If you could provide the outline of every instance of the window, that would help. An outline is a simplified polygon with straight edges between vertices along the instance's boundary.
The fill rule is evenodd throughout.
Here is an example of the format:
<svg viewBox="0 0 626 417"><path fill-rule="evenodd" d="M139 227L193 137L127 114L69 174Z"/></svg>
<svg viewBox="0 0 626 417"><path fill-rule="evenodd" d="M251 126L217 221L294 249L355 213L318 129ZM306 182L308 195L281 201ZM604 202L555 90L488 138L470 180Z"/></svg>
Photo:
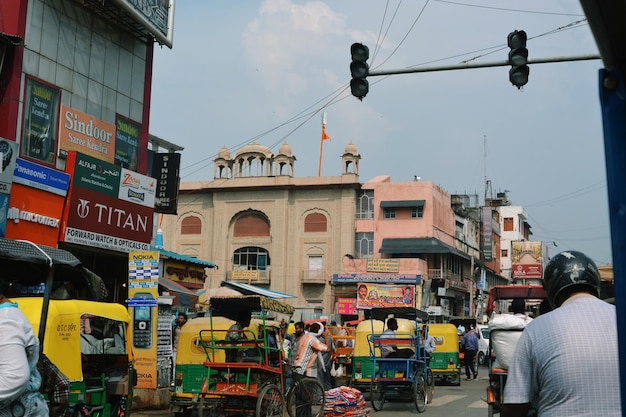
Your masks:
<svg viewBox="0 0 626 417"><path fill-rule="evenodd" d="M181 223L181 234L185 235L190 234L201 234L202 222L200 218L192 215L184 218Z"/></svg>
<svg viewBox="0 0 626 417"><path fill-rule="evenodd" d="M384 218L387 219L395 219L396 217L396 212L395 208L384 208Z"/></svg>
<svg viewBox="0 0 626 417"><path fill-rule="evenodd" d="M411 208L411 218L422 218L423 216L423 206L421 207L417 207Z"/></svg>
<svg viewBox="0 0 626 417"><path fill-rule="evenodd" d="M357 206L356 211L356 219L373 219L374 215L374 190L362 190L356 201Z"/></svg>
<svg viewBox="0 0 626 417"><path fill-rule="evenodd" d="M233 232L233 237L266 237L270 236L270 229L268 221L263 216L258 213L249 212L242 215L237 219L234 225Z"/></svg>
<svg viewBox="0 0 626 417"><path fill-rule="evenodd" d="M233 255L233 270L266 270L270 264L270 260L268 252L266 249L258 247L243 247L235 251Z"/></svg>
<svg viewBox="0 0 626 417"><path fill-rule="evenodd" d="M323 256L309 256L308 263L308 275L309 279L314 278L323 278Z"/></svg>
<svg viewBox="0 0 626 417"><path fill-rule="evenodd" d="M374 232L357 232L355 235L355 253L357 258L372 258L374 251Z"/></svg>
<svg viewBox="0 0 626 417"><path fill-rule="evenodd" d="M313 213L306 216L304 223L304 232L327 232L327 217L320 213Z"/></svg>
<svg viewBox="0 0 626 417"><path fill-rule="evenodd" d="M507 258L508 256L508 249L502 249L501 252L501 258Z"/></svg>
<svg viewBox="0 0 626 417"><path fill-rule="evenodd" d="M505 231L514 231L514 223L513 221L514 219L510 217L507 217L503 219L504 232Z"/></svg>

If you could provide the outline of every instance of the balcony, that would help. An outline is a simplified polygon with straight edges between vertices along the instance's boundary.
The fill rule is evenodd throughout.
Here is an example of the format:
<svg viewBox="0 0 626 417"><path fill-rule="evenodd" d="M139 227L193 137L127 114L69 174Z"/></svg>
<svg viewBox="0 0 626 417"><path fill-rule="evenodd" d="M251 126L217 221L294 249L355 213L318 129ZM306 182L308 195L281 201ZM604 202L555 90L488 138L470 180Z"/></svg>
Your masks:
<svg viewBox="0 0 626 417"><path fill-rule="evenodd" d="M457 280L462 280L461 274L455 273L451 270L437 269L427 269L427 279L434 279Z"/></svg>
<svg viewBox="0 0 626 417"><path fill-rule="evenodd" d="M324 270L307 270L301 270L300 282L303 284L314 284L323 285L327 283L327 282L331 280L331 275L328 271Z"/></svg>
<svg viewBox="0 0 626 417"><path fill-rule="evenodd" d="M227 280L236 282L245 283L249 284L254 285L258 284L269 285L271 281L271 270L240 270L236 269L228 271L227 276Z"/></svg>

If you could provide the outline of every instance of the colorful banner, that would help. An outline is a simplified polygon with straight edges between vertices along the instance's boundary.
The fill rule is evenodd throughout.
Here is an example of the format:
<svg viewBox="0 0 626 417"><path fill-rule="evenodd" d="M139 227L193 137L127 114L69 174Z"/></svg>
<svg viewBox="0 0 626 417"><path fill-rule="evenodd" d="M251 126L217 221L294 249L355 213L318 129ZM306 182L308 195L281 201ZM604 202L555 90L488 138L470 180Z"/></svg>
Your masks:
<svg viewBox="0 0 626 417"><path fill-rule="evenodd" d="M411 285L395 285L366 283L358 283L357 288L357 309L367 309L385 307L415 307L415 286Z"/></svg>
<svg viewBox="0 0 626 417"><path fill-rule="evenodd" d="M57 141L57 126L60 90L37 81L27 76L26 82L26 86L24 112L24 119L22 135L22 146L21 155L27 158L36 160L49 165L55 164L56 159Z"/></svg>
<svg viewBox="0 0 626 417"><path fill-rule="evenodd" d="M157 308L159 267L159 252L150 251L148 252L129 252L129 258L128 305L130 314L132 318L131 335L135 358L134 365L138 375L137 388L157 388L157 334L158 312Z"/></svg>
<svg viewBox="0 0 626 417"><path fill-rule="evenodd" d="M72 185L76 186L117 198L119 194L119 188L121 180L121 168L89 156L76 152L69 152L66 162L66 171L72 175Z"/></svg>
<svg viewBox="0 0 626 417"><path fill-rule="evenodd" d="M512 268L512 277L519 279L542 279L542 251L543 243L540 241L513 241L511 244Z"/></svg>
<svg viewBox="0 0 626 417"><path fill-rule="evenodd" d="M93 157L100 160L113 164L115 157L115 150L116 132L115 125L104 121L61 104L61 120L59 128L59 141L60 149L67 151L76 151Z"/></svg>

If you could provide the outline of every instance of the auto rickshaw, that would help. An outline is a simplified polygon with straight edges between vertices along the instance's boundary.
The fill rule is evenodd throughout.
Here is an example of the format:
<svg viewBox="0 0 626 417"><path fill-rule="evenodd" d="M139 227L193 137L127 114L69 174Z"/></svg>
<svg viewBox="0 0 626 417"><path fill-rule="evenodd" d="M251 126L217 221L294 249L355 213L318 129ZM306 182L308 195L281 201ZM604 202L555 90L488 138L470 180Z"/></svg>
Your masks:
<svg viewBox="0 0 626 417"><path fill-rule="evenodd" d="M457 329L453 324L446 324L434 323L429 325L428 332L435 339L436 345L436 350L431 353L430 368L435 378L441 381L445 381L453 385L459 386L461 383L461 368L459 356L459 347Z"/></svg>
<svg viewBox="0 0 626 417"><path fill-rule="evenodd" d="M0 268L11 289L8 295L19 307L31 323L39 339L43 352L70 381L70 406L74 412L98 417L129 416L131 410L132 390L137 378L133 365L133 351L128 336L131 319L125 306L113 303L99 302L105 297L106 289L101 278L82 266L81 262L68 251L41 245L26 241L0 238Z"/></svg>
<svg viewBox="0 0 626 417"><path fill-rule="evenodd" d="M132 367L132 345L128 337L131 320L126 307L120 304L78 300L50 300L43 347L43 351L48 357L70 381L70 404L81 403L91 415L105 417L113 415L126 414L131 407L133 387L136 383L136 375ZM25 297L13 299L31 323L35 332L39 331L43 298Z"/></svg>

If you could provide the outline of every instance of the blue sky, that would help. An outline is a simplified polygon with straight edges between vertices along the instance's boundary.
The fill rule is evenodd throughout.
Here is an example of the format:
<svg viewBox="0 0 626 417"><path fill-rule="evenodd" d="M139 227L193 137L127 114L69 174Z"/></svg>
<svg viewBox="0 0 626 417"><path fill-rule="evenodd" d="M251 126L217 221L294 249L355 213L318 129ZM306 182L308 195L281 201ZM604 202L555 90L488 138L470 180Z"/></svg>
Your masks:
<svg viewBox="0 0 626 417"><path fill-rule="evenodd" d="M412 181L415 176L435 182L450 193L477 194L482 202L487 177L492 194L507 190L512 204L526 206L534 239L557 243L549 248L551 255L568 248L586 252L599 264L611 263L603 137L597 82L600 60L531 65L529 83L520 91L509 83L507 67L370 77L370 94L361 102L349 94L350 44L360 41L370 47L370 67L378 71L410 67L455 65L467 60L480 63L507 59L506 35L513 30L527 31L529 59L597 54L597 48L579 3L571 0L484 0L480 2L432 0L398 1L363 0L323 1L272 0L236 2L219 0L208 2L179 1L175 8L174 49L155 47L150 132L182 146L182 181L212 180L214 157L223 145L232 152L253 140L276 151L283 142L289 143L296 158L295 175L301 177L318 175L322 112L327 112L326 130L332 140L324 142L322 176L341 175L341 154L351 141L361 155L360 180L364 182L378 175L390 175L393 182Z"/></svg>

